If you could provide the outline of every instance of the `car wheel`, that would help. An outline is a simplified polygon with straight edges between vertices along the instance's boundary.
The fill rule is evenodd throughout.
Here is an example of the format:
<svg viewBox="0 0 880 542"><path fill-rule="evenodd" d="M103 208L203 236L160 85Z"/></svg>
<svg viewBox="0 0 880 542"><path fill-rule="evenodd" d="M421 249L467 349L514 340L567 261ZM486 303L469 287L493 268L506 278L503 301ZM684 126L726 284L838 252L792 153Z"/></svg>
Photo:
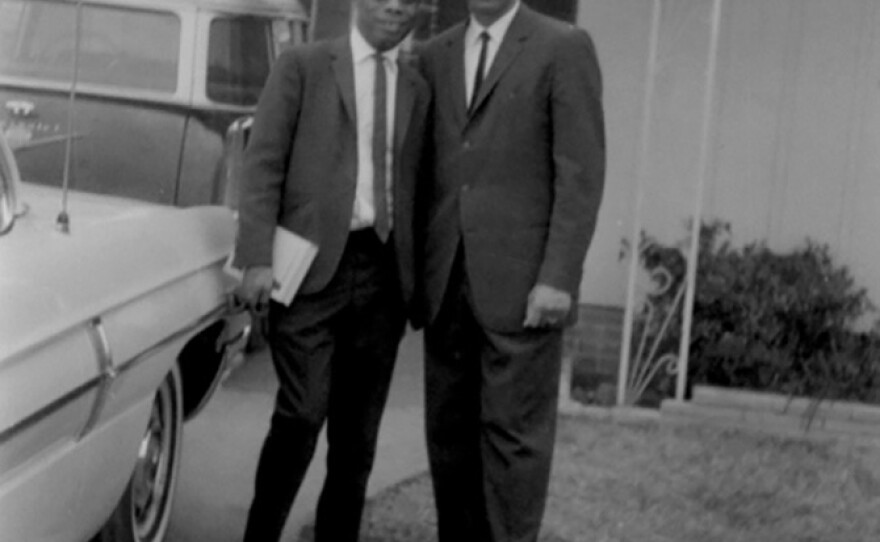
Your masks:
<svg viewBox="0 0 880 542"><path fill-rule="evenodd" d="M173 499L181 453L183 416L182 379L176 364L156 393L149 422L140 445L136 466L124 493L113 514L103 528L98 539L102 542L158 542L162 540L169 526Z"/></svg>

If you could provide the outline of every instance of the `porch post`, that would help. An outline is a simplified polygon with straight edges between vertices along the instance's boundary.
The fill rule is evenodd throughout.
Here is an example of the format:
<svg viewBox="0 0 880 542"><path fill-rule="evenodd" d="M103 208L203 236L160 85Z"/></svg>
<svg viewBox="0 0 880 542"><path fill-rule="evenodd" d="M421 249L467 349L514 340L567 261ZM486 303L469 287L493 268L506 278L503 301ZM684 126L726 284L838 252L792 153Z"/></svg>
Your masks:
<svg viewBox="0 0 880 542"><path fill-rule="evenodd" d="M653 0L649 44L649 53L647 61L645 89L642 106L642 123L635 189L635 198L633 226L629 241L630 245L630 259L628 271L627 289L619 366L617 397L617 406L623 406L626 401L626 393L629 376L633 327L636 280L640 256L639 251L639 243L642 226L642 215L644 181L647 174L647 165L649 148L652 111L651 103L653 99L656 76L660 20L661 16L661 0Z"/></svg>
<svg viewBox="0 0 880 542"><path fill-rule="evenodd" d="M683 402L687 376L689 357L689 349L695 296L697 263L699 252L699 241L702 219L704 186L709 166L710 142L712 124L721 15L723 0L713 0L709 55L706 72L706 89L704 98L698 174L694 200L694 209L692 221L689 251L687 261L687 287L683 315L682 330L678 361L676 389L676 400Z"/></svg>
<svg viewBox="0 0 880 542"><path fill-rule="evenodd" d="M319 6L322 0L311 0L309 7L309 20L306 39L309 43L316 39L317 18L318 20Z"/></svg>

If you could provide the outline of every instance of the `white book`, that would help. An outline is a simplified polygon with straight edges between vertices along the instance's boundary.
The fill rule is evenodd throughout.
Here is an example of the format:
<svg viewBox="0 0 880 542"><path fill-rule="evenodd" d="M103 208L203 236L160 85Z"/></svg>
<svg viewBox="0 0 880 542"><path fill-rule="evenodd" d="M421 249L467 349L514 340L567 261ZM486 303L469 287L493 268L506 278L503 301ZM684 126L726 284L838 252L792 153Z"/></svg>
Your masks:
<svg viewBox="0 0 880 542"><path fill-rule="evenodd" d="M289 305L300 286L313 261L318 249L315 244L287 229L278 226L275 231L273 246L273 261L272 265L274 281L273 289L271 295L272 299L285 305ZM235 254L231 254L226 263L224 269L226 273L240 281L243 275L241 269L234 267L232 262Z"/></svg>

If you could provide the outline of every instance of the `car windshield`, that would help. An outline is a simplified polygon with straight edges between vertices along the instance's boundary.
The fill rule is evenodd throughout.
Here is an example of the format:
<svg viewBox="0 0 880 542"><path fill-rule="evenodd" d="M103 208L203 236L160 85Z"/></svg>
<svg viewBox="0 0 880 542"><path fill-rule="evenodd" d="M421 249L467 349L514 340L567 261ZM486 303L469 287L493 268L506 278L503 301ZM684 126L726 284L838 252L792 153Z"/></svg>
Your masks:
<svg viewBox="0 0 880 542"><path fill-rule="evenodd" d="M179 52L180 20L172 13L99 5L84 5L82 10L79 67L78 80L82 83L172 93L176 90ZM66 83L71 80L75 47L76 9L74 4L39 0L0 0L0 75Z"/></svg>

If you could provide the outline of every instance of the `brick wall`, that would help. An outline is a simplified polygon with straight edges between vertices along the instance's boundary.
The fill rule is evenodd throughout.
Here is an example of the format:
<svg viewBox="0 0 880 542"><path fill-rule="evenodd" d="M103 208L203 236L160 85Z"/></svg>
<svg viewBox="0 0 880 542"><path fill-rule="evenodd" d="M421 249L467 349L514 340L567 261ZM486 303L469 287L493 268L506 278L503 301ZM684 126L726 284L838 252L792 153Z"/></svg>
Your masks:
<svg viewBox="0 0 880 542"><path fill-rule="evenodd" d="M619 362L624 310L620 307L583 304L579 306L579 318L577 323L566 331L564 352L566 356L572 356L576 372L584 372L616 378Z"/></svg>

